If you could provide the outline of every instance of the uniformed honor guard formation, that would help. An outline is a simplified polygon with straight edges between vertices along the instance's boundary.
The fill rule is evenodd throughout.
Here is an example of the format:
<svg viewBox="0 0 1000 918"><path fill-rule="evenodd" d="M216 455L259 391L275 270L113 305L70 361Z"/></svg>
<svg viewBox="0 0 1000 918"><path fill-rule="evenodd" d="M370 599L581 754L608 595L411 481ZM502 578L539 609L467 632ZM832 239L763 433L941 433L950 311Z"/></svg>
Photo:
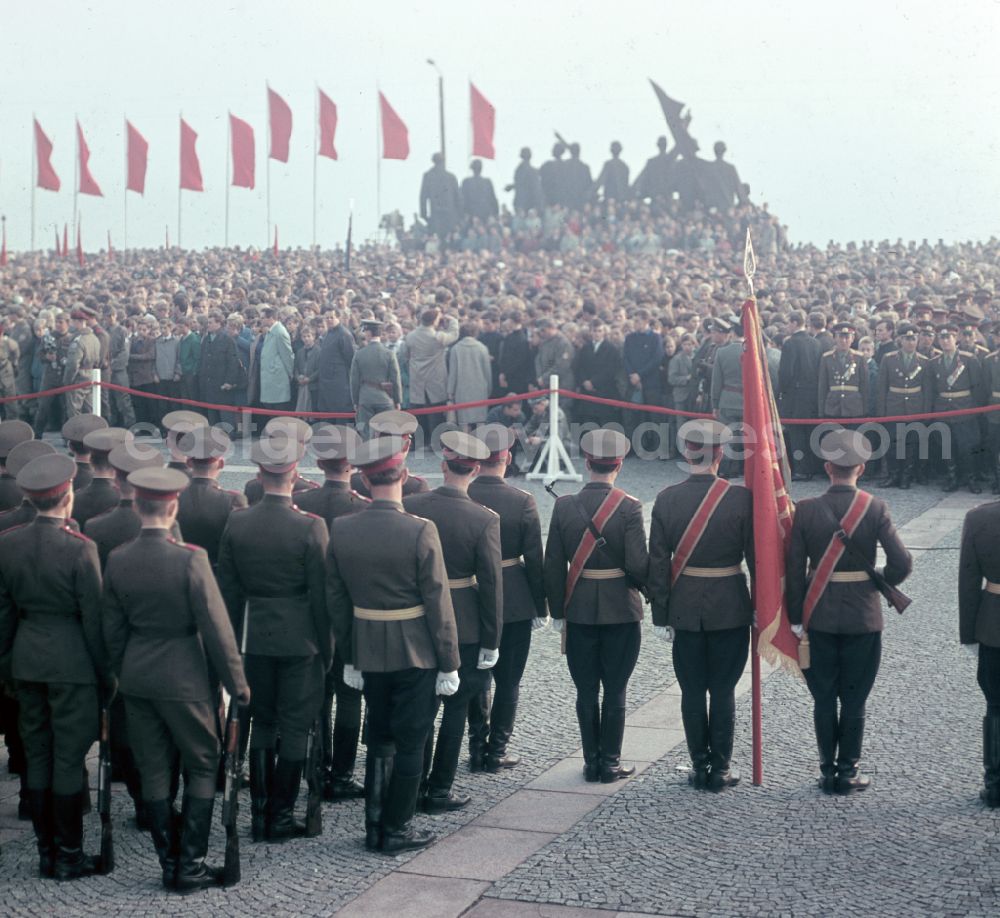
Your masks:
<svg viewBox="0 0 1000 918"><path fill-rule="evenodd" d="M75 458L58 453L18 420L0 423L0 675L10 688L2 709L11 767L23 776L19 814L34 824L41 876L67 880L114 868L107 781L123 779L135 804L137 825L150 833L166 889L186 892L239 881L236 812L240 757L248 759L251 840L274 842L321 834L321 802L364 797L364 845L384 855L426 846L434 837L414 816L460 809L471 800L454 787L468 722L469 772L502 772L522 761L511 745L533 630L549 626L559 633L575 691L585 781L614 783L635 773L622 759L628 684L640 652L644 600L651 604L654 634L671 643L694 788L723 792L741 779L733 760L735 688L748 659L753 612L746 574L754 560L751 494L718 475L736 417L686 422L677 437L690 476L656 496L647 550L641 503L617 485L630 440L610 428L588 431L580 442L590 481L555 502L544 553L536 501L505 480L515 436L500 424L441 434L443 485L432 490L405 467L417 419L393 407L370 417L368 441L347 427L275 417L250 452L259 473L243 495L218 486L230 439L192 411L165 415L171 469L161 451L87 415L71 416L63 433ZM813 707L822 790L850 794L871 784L860 768L867 698L879 670L883 622L880 593L901 609L908 601L894 589L911 572L912 560L893 528L886 504L856 486L872 453L864 434L841 427L819 442L830 490L797 506L787 561L787 605ZM1000 807L1000 553L996 550L1000 502L970 511L963 534L959 589L961 642L976 651L987 708L983 730L986 804ZM906 416L950 392L959 401L982 380L954 347L929 360L918 352L916 328L902 328L899 350L886 355L878 396L881 412ZM850 419L867 378L836 330L839 345L819 361L825 414ZM101 856L84 853L83 814L89 802L84 764L101 720ZM205 863L224 740L226 867ZM900 488L913 478L909 444L888 472ZM325 476L322 488L298 473L308 450ZM361 735L367 747L363 784L354 775ZM308 787L304 822L295 817L303 778ZM223 731L223 692L231 699ZM887 564L873 567L879 544Z"/></svg>

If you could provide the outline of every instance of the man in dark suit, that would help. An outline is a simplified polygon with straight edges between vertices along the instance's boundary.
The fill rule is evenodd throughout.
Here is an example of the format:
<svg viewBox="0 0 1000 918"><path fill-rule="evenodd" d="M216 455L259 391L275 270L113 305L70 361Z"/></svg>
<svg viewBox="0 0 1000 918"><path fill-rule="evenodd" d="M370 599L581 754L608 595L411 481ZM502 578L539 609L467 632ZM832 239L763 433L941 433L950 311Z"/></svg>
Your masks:
<svg viewBox="0 0 1000 918"><path fill-rule="evenodd" d="M246 373L240 361L235 342L223 329L224 317L221 311L214 310L208 314L207 333L202 343L199 357L198 378L202 400L209 403L227 405L233 404L233 390L246 386ZM219 409L204 409L211 423L219 423L222 417Z"/></svg>
<svg viewBox="0 0 1000 918"><path fill-rule="evenodd" d="M820 759L820 787L827 792L849 793L866 790L871 780L859 770L865 724L865 704L880 666L882 621L881 596L870 577L835 536L838 526L845 530L859 553L874 565L878 544L886 551L885 579L892 585L900 584L912 571L912 558L894 529L886 503L858 489L856 483L872 453L866 439L860 432L842 429L827 433L819 447L832 486L823 496L798 502L788 549L786 571L788 614L792 629L800 638L807 634L811 663L803 673L814 700L814 723ZM828 562L820 569L825 555Z"/></svg>
<svg viewBox="0 0 1000 918"><path fill-rule="evenodd" d="M500 518L501 563L503 586L503 625L499 648L499 658L492 670L495 691L491 707L488 684L469 704L470 770L494 772L519 765L521 756L509 754L507 748L514 728L520 685L530 648L532 631L545 626L548 620L544 592L542 543L539 517L534 498L529 494L508 484L504 477L510 462L515 436L511 428L498 424L480 426L475 435L485 443L491 454L480 462L479 472L468 488L469 497L498 514Z"/></svg>
<svg viewBox="0 0 1000 918"><path fill-rule="evenodd" d="M607 399L619 399L618 381L622 368L622 355L607 338L607 325L600 320L594 320L590 327L590 337L577 352L574 359L573 373L578 390L586 394ZM619 408L580 401L576 409L580 422L591 421L599 425L612 422L620 416Z"/></svg>
<svg viewBox="0 0 1000 918"><path fill-rule="evenodd" d="M779 368L779 405L781 418L814 418L818 416L818 392L816 383L822 351L819 342L805 330L806 317L803 312L796 310L789 315L787 326L788 336L782 344ZM788 454L794 481L811 481L816 464L810 445L811 427L807 425L788 425L785 432Z"/></svg>
<svg viewBox="0 0 1000 918"><path fill-rule="evenodd" d="M535 377L533 356L526 332L523 327L521 313L512 310L505 315L502 322L504 335L498 359L499 379L499 386L504 393L517 394L529 391L533 388Z"/></svg>
<svg viewBox="0 0 1000 918"><path fill-rule="evenodd" d="M681 689L681 715L692 763L690 782L694 787L721 790L740 781L739 771L731 766L735 724L735 689L748 659L752 605L741 565L744 558L753 566L752 502L749 490L717 478L724 447L732 436L727 426L716 420L690 420L677 432L690 473L689 479L659 492L651 516L649 581L655 631L660 638L673 642L673 664Z"/></svg>

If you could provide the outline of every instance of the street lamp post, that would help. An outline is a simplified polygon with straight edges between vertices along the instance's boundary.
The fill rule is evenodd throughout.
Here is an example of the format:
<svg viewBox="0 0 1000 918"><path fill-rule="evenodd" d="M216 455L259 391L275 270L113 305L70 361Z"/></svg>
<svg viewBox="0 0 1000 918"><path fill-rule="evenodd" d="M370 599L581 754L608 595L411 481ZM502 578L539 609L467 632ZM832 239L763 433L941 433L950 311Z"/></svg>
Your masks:
<svg viewBox="0 0 1000 918"><path fill-rule="evenodd" d="M433 59L427 59L427 63L434 68L438 75L439 115L440 137L440 151L443 165L445 160L445 120L444 101L443 74Z"/></svg>

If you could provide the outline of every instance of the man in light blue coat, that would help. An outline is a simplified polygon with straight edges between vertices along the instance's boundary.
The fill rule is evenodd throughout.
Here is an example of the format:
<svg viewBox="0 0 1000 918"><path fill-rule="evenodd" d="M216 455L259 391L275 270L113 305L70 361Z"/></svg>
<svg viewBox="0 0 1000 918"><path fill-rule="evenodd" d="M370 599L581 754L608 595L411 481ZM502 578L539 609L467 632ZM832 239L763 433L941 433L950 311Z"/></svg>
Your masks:
<svg viewBox="0 0 1000 918"><path fill-rule="evenodd" d="M261 325L264 330L264 338L260 359L260 407L276 410L291 410L291 382L294 366L294 357L289 335L283 324L277 320L275 308L267 306L261 309Z"/></svg>

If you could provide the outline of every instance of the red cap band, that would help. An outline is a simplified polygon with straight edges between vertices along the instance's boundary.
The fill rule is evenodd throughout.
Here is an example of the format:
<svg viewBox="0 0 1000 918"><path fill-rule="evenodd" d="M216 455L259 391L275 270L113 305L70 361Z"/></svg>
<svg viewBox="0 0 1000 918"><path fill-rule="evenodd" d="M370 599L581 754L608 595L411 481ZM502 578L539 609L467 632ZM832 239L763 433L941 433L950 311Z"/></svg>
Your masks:
<svg viewBox="0 0 1000 918"><path fill-rule="evenodd" d="M623 462L624 457L611 458L597 457L583 450L584 457L589 461L604 465L608 465L621 466Z"/></svg>
<svg viewBox="0 0 1000 918"><path fill-rule="evenodd" d="M72 479L67 481L53 488L41 491L31 491L23 489L28 498L32 500L39 500L57 496L66 492L72 487Z"/></svg>
<svg viewBox="0 0 1000 918"><path fill-rule="evenodd" d="M375 462L361 467L361 471L366 475L374 474L394 468L398 467L404 463L405 459L405 452L400 452Z"/></svg>
<svg viewBox="0 0 1000 918"><path fill-rule="evenodd" d="M454 463L464 468L472 470L480 464L481 460L477 460L469 457L463 456L447 448L443 448L443 455L446 461Z"/></svg>

